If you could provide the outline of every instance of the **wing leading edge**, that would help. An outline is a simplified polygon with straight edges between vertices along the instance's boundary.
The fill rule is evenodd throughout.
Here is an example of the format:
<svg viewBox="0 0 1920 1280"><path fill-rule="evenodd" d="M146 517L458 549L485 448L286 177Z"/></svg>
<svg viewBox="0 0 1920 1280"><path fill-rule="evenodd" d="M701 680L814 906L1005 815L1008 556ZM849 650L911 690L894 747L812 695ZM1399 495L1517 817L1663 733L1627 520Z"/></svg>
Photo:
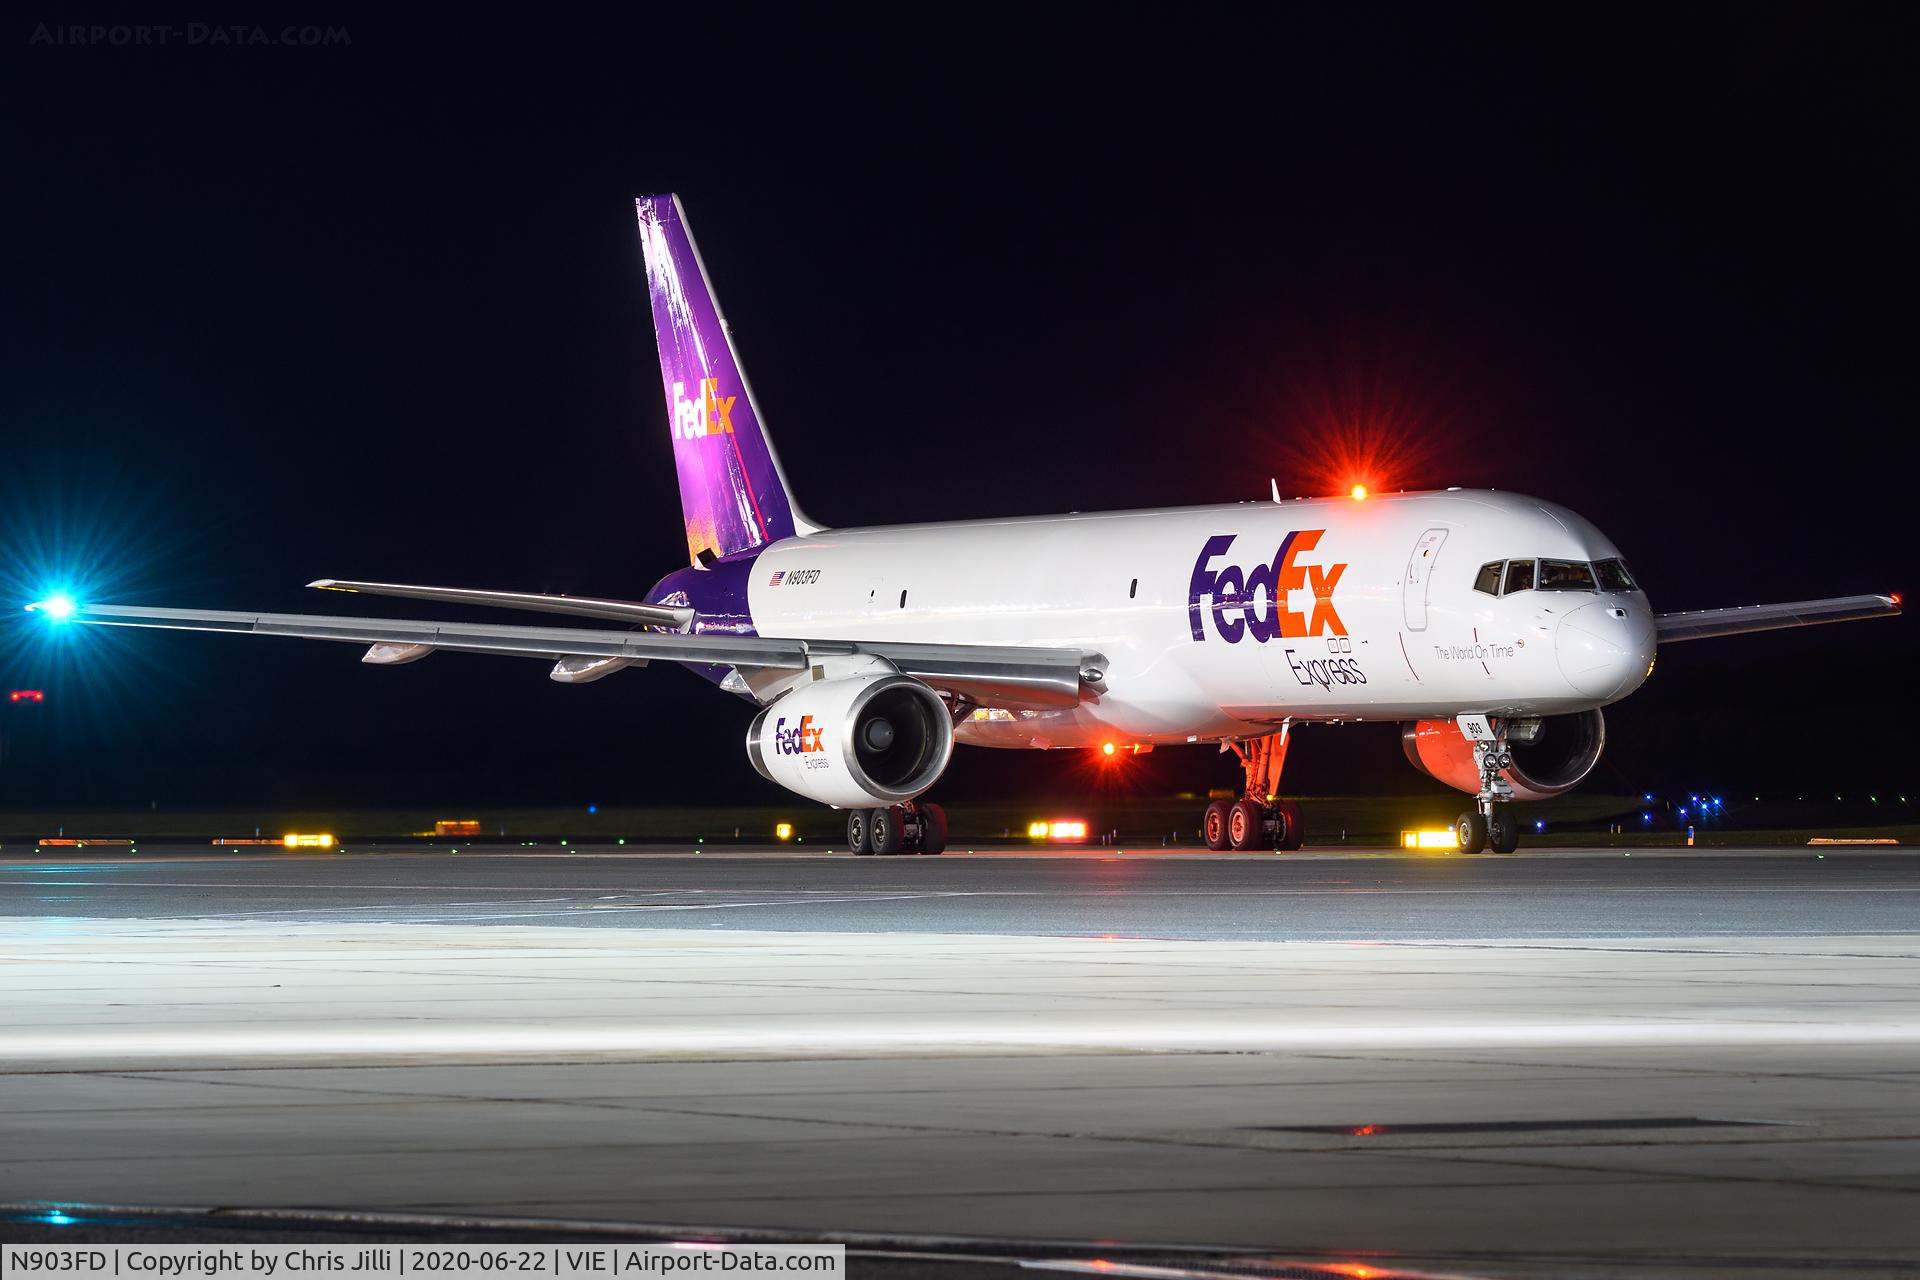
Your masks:
<svg viewBox="0 0 1920 1280"><path fill-rule="evenodd" d="M1655 617L1658 642L1664 643L1897 615L1902 612L1898 595L1859 595L1846 597L1662 614Z"/></svg>
<svg viewBox="0 0 1920 1280"><path fill-rule="evenodd" d="M557 679L578 683L583 658L599 671L660 660L696 665L801 672L823 657L863 654L879 657L907 674L986 705L1013 708L1069 707L1083 700L1083 684L1098 686L1106 662L1098 655L1067 649L772 638L734 635L506 625L109 605L76 607L69 620L81 624L268 635L374 646L367 659L379 663L409 661L442 650L555 660Z"/></svg>

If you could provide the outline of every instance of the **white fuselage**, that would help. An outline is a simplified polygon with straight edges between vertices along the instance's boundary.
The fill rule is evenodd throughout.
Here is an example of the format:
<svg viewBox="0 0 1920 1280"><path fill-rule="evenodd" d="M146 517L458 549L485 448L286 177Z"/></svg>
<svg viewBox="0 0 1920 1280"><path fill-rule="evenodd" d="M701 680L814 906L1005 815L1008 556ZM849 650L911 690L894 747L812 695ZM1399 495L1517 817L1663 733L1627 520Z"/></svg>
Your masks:
<svg viewBox="0 0 1920 1280"><path fill-rule="evenodd" d="M1653 615L1640 590L1526 590L1499 596L1474 589L1483 564L1522 558L1593 562L1619 557L1619 550L1590 523L1561 507L1510 493L1450 490L1445 492L1088 514L833 531L777 542L759 556L748 587L751 616L761 635L1074 648L1104 655L1106 676L1098 698L1060 711L977 710L955 730L959 741L1010 748L1173 743L1264 733L1285 720L1411 720L1477 712L1549 716L1604 705L1631 693L1650 670L1655 645Z"/></svg>

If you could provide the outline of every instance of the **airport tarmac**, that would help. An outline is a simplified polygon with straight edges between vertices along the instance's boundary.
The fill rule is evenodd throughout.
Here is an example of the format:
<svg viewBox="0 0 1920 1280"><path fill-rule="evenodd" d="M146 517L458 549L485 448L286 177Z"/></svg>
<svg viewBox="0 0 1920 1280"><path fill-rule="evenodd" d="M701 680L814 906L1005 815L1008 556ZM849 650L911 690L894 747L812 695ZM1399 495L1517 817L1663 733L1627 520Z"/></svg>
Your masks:
<svg viewBox="0 0 1920 1280"><path fill-rule="evenodd" d="M501 847L435 852L369 850L344 854L231 852L143 843L139 857L61 850L12 862L0 849L0 917L179 918L627 928L747 928L800 931L1130 935L1201 940L1503 939L1674 935L1805 936L1845 933L1906 935L1920 912L1920 856L1862 849L1551 849L1514 856L1403 855L1396 851L1267 855L1106 851L1097 846L1040 854L1021 848L927 857L859 858L796 846L634 850L608 845L532 851Z"/></svg>
<svg viewBox="0 0 1920 1280"><path fill-rule="evenodd" d="M785 851L231 855L143 846L140 856L29 857L0 865L0 1201L307 1208L748 1228L926 1243L931 1237L1085 1242L1119 1258L1185 1245L1367 1268L1494 1276L1914 1275L1920 1267L1920 858L1901 853L1565 851L1511 857L1114 855L857 859Z"/></svg>

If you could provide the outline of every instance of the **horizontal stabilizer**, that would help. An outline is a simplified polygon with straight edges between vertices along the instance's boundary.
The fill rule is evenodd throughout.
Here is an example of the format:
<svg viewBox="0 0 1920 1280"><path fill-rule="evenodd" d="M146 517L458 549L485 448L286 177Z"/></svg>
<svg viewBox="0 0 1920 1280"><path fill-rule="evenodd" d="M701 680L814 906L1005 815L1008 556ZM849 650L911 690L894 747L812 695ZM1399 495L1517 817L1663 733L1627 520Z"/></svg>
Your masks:
<svg viewBox="0 0 1920 1280"><path fill-rule="evenodd" d="M1658 642L1665 643L1896 615L1901 612L1898 596L1859 595L1846 597L1664 614L1655 616Z"/></svg>
<svg viewBox="0 0 1920 1280"><path fill-rule="evenodd" d="M436 602L564 614L686 629L692 622L694 611L690 608L574 596L323 579L308 584L309 588L426 600Z"/></svg>

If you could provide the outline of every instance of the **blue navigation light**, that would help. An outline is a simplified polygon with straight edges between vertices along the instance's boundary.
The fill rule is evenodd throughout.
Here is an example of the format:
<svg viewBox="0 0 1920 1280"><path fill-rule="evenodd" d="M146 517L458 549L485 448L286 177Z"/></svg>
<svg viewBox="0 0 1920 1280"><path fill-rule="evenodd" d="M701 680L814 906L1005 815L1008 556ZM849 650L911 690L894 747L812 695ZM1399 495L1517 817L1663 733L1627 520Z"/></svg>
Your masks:
<svg viewBox="0 0 1920 1280"><path fill-rule="evenodd" d="M77 605L71 596L65 593L57 593L28 605L26 611L43 613L51 620L57 622L66 622L76 613Z"/></svg>

